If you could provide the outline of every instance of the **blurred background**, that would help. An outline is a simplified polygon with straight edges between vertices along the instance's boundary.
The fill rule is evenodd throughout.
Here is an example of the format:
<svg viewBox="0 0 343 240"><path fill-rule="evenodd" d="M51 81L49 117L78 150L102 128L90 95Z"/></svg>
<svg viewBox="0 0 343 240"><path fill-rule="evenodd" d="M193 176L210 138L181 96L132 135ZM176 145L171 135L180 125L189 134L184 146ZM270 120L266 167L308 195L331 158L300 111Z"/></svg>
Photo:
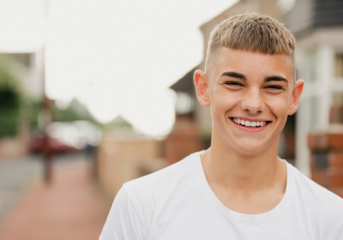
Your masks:
<svg viewBox="0 0 343 240"><path fill-rule="evenodd" d="M304 93L301 98L298 112L289 118L280 138L278 154L316 182L343 197L343 0L182 0L166 1L148 0L142 1L87 0L0 0L0 240L25 239L98 239L114 197L124 182L154 172L178 161L191 153L209 148L211 139L211 122L210 109L201 107L196 100L192 77L195 70L204 68L209 35L214 26L229 16L247 12L258 12L269 15L284 23L297 38L296 63L297 78L305 81Z"/></svg>

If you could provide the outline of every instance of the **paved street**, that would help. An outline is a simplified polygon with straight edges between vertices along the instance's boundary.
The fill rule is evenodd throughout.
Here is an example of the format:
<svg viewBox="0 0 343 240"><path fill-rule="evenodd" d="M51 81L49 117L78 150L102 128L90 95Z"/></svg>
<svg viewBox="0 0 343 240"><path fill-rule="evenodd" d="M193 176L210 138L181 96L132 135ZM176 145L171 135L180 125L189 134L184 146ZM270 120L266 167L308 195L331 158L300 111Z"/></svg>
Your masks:
<svg viewBox="0 0 343 240"><path fill-rule="evenodd" d="M46 185L40 177L35 181L32 182L30 187L26 186L27 192L23 198L15 206L9 213L0 227L0 240L89 240L98 239L109 210L110 204L93 180L90 173L90 165L82 155L71 155L62 157L54 161L54 165L53 180L51 185ZM40 170L40 166L33 162L33 172Z"/></svg>
<svg viewBox="0 0 343 240"><path fill-rule="evenodd" d="M21 199L34 183L36 181L37 181L41 173L41 166L38 158L31 157L26 158L28 159L12 160L8 160L4 159L0 160L0 227L3 220L13 208Z"/></svg>

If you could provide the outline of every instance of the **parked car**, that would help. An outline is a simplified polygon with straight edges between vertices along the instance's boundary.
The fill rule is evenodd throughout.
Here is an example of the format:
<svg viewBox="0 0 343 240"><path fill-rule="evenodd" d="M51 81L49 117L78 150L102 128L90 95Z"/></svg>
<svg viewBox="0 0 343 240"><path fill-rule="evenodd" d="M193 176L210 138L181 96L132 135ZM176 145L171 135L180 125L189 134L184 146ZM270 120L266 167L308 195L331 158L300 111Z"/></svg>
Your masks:
<svg viewBox="0 0 343 240"><path fill-rule="evenodd" d="M72 152L77 150L76 148L69 146L60 142L58 139L54 138L48 138L48 145L50 149L50 151L54 154L69 152ZM38 136L31 139L29 148L31 153L43 153L44 151L44 137L42 136Z"/></svg>

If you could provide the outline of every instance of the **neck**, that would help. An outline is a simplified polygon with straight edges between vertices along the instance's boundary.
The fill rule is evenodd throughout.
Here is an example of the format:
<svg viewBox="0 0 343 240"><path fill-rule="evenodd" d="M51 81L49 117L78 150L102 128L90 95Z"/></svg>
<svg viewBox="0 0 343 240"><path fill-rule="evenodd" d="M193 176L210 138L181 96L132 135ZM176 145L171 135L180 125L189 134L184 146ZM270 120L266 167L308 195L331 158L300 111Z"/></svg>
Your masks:
<svg viewBox="0 0 343 240"><path fill-rule="evenodd" d="M206 177L209 183L222 187L231 191L246 193L251 193L260 191L264 189L272 188L281 181L285 181L286 177L286 165L277 157L278 138L263 152L252 155L243 154L231 148L213 131L212 142L212 147L207 150L201 157Z"/></svg>

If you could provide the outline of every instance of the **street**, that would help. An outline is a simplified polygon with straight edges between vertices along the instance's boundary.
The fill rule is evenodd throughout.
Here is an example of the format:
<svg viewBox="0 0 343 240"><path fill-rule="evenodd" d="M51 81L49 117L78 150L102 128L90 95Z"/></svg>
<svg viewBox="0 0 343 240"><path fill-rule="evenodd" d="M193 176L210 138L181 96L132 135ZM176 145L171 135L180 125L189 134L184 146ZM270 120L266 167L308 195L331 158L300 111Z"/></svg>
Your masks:
<svg viewBox="0 0 343 240"><path fill-rule="evenodd" d="M0 240L61 240L78 240L97 239L99 236L109 211L110 203L105 197L91 176L91 170L89 161L82 154L67 155L54 159L52 179L52 183L49 186L42 181L41 172L42 166L40 161L36 160L11 160L19 162L0 162L0 177L1 183L0 187L1 205L0 211L2 215L2 219L0 227Z"/></svg>

